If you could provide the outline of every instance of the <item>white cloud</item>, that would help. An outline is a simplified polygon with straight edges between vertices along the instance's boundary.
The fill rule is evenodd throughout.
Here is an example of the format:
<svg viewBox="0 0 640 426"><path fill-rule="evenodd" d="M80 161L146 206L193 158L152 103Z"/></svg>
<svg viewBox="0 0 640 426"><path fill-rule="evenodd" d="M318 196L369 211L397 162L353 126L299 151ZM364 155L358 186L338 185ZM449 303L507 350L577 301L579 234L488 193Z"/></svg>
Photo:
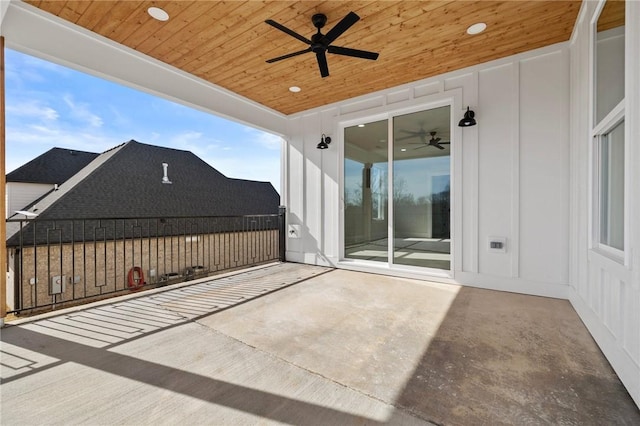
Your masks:
<svg viewBox="0 0 640 426"><path fill-rule="evenodd" d="M20 54L9 49L6 49L6 61L8 65L5 70L6 74L6 81L21 86L34 83L38 84L48 82L50 76L55 74L59 78L64 78L70 75L70 71L65 67L27 55Z"/></svg>
<svg viewBox="0 0 640 426"><path fill-rule="evenodd" d="M6 130L6 170L11 171L53 147L58 147L100 153L122 143L126 140L116 135L109 135L93 131L89 132L73 128L63 128L57 124L49 126L45 124L33 123L26 125L8 123ZM25 153L29 153L27 158Z"/></svg>
<svg viewBox="0 0 640 426"><path fill-rule="evenodd" d="M201 132L191 130L187 130L168 138L163 145L178 149L190 151L200 157L205 156L220 149L221 141L207 137Z"/></svg>
<svg viewBox="0 0 640 426"><path fill-rule="evenodd" d="M108 108L112 115L109 121L115 126L122 127L131 127L132 123L131 119L127 116L123 114L116 108L110 104Z"/></svg>
<svg viewBox="0 0 640 426"><path fill-rule="evenodd" d="M25 117L33 119L37 119L47 121L56 121L59 117L58 111L48 106L44 105L38 100L29 100L19 103L12 103L7 105L6 108L7 114L16 117Z"/></svg>
<svg viewBox="0 0 640 426"><path fill-rule="evenodd" d="M85 103L76 103L71 95L67 95L63 96L64 103L69 107L71 115L76 118L87 123L93 127L101 127L103 123L102 118L97 115L93 113L89 110L89 105Z"/></svg>
<svg viewBox="0 0 640 426"><path fill-rule="evenodd" d="M33 125L26 127L7 127L7 150L12 149L17 149L24 145L36 145L44 147L42 151L55 147L73 148L84 151L101 152L113 147L125 141L121 137L85 132L72 129L51 128L39 125Z"/></svg>
<svg viewBox="0 0 640 426"><path fill-rule="evenodd" d="M279 151L251 148L247 140L237 141L241 145L237 149L231 148L229 143L208 137L201 132L191 130L179 133L166 139L164 145L172 148L190 151L207 163L228 177L235 178L271 182L279 192L280 180L280 162ZM264 133L250 129L257 136ZM280 137L277 137L279 145Z"/></svg>
<svg viewBox="0 0 640 426"><path fill-rule="evenodd" d="M280 150L282 145L282 139L280 136L272 134L255 129L251 128L247 128L249 135L251 140L257 143L261 146L267 149L272 150Z"/></svg>

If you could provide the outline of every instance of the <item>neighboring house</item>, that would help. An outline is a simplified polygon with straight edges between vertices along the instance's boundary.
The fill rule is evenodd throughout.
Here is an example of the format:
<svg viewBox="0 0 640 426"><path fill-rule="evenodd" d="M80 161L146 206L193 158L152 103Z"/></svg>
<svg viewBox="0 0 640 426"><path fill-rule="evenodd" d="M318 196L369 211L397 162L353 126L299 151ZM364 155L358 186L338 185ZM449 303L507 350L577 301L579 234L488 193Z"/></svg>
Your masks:
<svg viewBox="0 0 640 426"><path fill-rule="evenodd" d="M14 215L17 210L21 210L65 182L96 158L100 154L63 148L53 148L6 175L6 217L8 218Z"/></svg>
<svg viewBox="0 0 640 426"><path fill-rule="evenodd" d="M209 165L191 152L145 144L132 140L101 154L52 192L27 209L37 214L40 219L97 218L213 216L231 216L247 214L274 214L278 212L279 196L271 183L228 178ZM163 183L164 169L162 164L167 164L167 176L170 183Z"/></svg>
<svg viewBox="0 0 640 426"><path fill-rule="evenodd" d="M190 152L144 144L131 140L101 154L56 189L26 208L37 220L12 221L7 224L7 244L15 304L20 308L41 306L44 299L56 303L126 290L128 274L133 268L140 268L147 283L159 283L195 274L242 266L277 259L277 248L279 196L271 183L228 178ZM27 219L17 214L16 219Z"/></svg>

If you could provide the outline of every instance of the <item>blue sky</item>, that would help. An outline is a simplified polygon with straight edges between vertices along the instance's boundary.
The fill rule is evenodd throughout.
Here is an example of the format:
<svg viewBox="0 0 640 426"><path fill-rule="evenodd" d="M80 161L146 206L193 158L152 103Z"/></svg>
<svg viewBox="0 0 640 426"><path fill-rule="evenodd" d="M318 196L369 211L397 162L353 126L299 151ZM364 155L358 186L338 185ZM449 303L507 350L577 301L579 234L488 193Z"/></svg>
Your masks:
<svg viewBox="0 0 640 426"><path fill-rule="evenodd" d="M229 177L265 181L270 181L280 193L280 137L267 133L132 89L14 51L6 49L5 58L6 80L6 171L9 172L54 147L96 152L102 152L131 139L150 144L191 151L222 173Z"/></svg>

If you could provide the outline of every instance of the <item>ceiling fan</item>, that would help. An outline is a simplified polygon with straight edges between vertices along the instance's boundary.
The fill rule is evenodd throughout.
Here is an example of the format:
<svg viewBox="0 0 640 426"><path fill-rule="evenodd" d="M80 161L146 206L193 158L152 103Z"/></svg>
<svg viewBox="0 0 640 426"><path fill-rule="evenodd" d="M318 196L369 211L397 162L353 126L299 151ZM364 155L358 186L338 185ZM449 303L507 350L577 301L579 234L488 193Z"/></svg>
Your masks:
<svg viewBox="0 0 640 426"><path fill-rule="evenodd" d="M328 66L325 52L341 55L373 60L377 59L379 55L378 53L331 45L333 42L361 18L354 12L350 12L328 32L324 36L320 31L326 23L327 19L326 15L322 14L314 14L311 19L313 24L317 29L317 33L312 35L310 40L274 21L269 19L264 22L309 45L308 48L278 57L267 60L266 63L271 63L310 52L315 53L322 78L329 76Z"/></svg>
<svg viewBox="0 0 640 426"><path fill-rule="evenodd" d="M409 143L412 144L418 144L423 145L414 149L425 148L423 147L433 146L439 149L443 150L446 148L441 145L450 144L450 142L441 141L440 137L435 137L437 133L436 131L429 132L431 139L427 142L427 132L421 129L421 130L417 132L405 130L400 131L409 135L394 140L401 141L418 137L420 138L421 142Z"/></svg>

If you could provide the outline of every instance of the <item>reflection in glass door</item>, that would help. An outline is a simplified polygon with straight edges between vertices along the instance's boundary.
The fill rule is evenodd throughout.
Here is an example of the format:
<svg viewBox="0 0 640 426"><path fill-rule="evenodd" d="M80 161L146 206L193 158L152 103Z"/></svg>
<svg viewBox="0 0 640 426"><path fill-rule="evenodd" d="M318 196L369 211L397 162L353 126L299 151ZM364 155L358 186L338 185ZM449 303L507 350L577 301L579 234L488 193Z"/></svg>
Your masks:
<svg viewBox="0 0 640 426"><path fill-rule="evenodd" d="M450 106L425 111L394 117L393 122L394 145L393 152L393 263L450 270Z"/></svg>
<svg viewBox="0 0 640 426"><path fill-rule="evenodd" d="M351 127L345 129L344 193L345 207L344 220L345 258L388 262L388 242L387 238L388 226L388 198L387 194L388 182L388 121L385 120Z"/></svg>
<svg viewBox="0 0 640 426"><path fill-rule="evenodd" d="M344 236L345 258L449 270L451 262L450 247L450 161L451 157L450 140L451 135L450 106L433 109L394 117L390 119L344 128L344 205ZM389 145L389 122L393 125L391 147ZM393 153L392 163L389 162L389 152ZM391 200L388 193L389 188L393 188Z"/></svg>

